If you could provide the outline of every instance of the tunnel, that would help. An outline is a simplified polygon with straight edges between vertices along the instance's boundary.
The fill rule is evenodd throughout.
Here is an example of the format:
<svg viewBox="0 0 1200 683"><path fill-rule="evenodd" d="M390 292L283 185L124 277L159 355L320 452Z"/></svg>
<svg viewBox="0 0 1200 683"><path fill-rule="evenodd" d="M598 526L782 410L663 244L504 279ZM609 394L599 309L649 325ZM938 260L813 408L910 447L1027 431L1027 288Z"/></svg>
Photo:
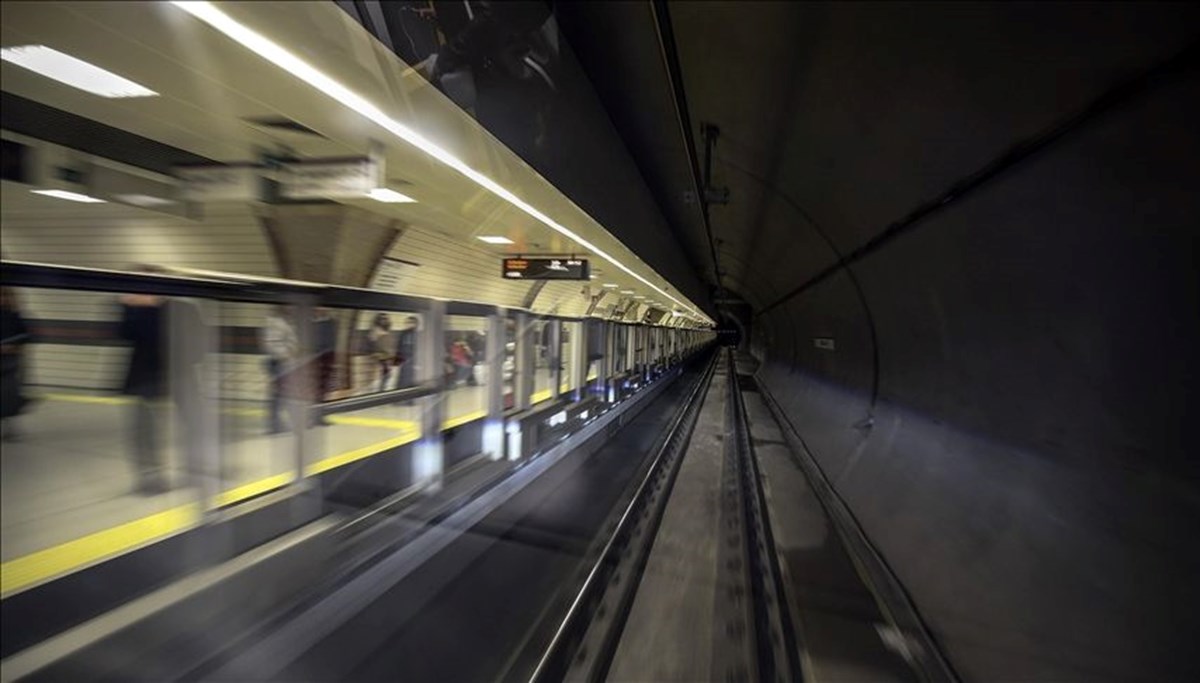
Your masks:
<svg viewBox="0 0 1200 683"><path fill-rule="evenodd" d="M292 11L264 4L5 3L3 272L29 320L30 371L16 381L35 396L16 425L53 413L58 423L117 432L97 411L118 407L124 347L115 310L132 293L189 299L211 325L179 337L210 346L205 405L192 416L218 440L187 475L200 492L193 498L106 498L82 537L67 512L42 512L5 530L4 677L129 673L193 680L500 678L622 680L1184 681L1200 677L1193 643L1199 630L1200 441L1194 433L1200 378L1200 7L1182 3L404 2L314 2ZM205 642L167 666L176 641L126 670L101 639L54 659L55 637L161 588L309 529L320 559L297 561L295 597L280 585L278 611L231 618L248 635L236 644ZM96 99L30 72L33 42L94 58L167 97ZM290 315L297 347L327 354L322 395L283 392L264 339ZM266 395L290 403L285 443L248 440L247 414L258 431ZM17 500L31 461L36 436L6 447L5 496ZM169 534L86 555L122 534L106 520L173 525ZM711 621L735 635L696 647L684 632ZM52 456L64 472L89 438L74 435ZM306 410L335 426L320 437L302 428ZM177 398L170 435L194 429ZM48 506L25 494L4 516ZM166 558L144 570L135 560L156 546ZM47 473L47 491L66 491L68 475ZM202 589L176 600L191 615ZM452 645L469 621L468 654ZM155 29L143 40L129 28L138 20ZM105 47L86 26L117 38ZM100 592L91 575L122 587Z"/></svg>
<svg viewBox="0 0 1200 683"><path fill-rule="evenodd" d="M1196 518L1196 441L1188 426L1196 408L1197 238L1197 39L1195 9L1168 5L969 4L936 6L737 3L719 6L669 3L669 25L648 8L579 7L576 28L584 61L626 135L645 144L673 125L666 112L654 122L606 65L643 58L661 45L675 45L679 71L640 76L639 84L690 112L700 181L728 189L729 203L711 206L709 236L695 215L690 247L697 269L746 300L753 311L752 351L761 364L757 373L821 479L893 573L965 680L1187 677L1187 642L1197 625L1177 604L1197 600L1190 578L1199 556L1186 531ZM648 144L642 162L651 181L679 185L678 167ZM588 23L624 28L617 39L583 34ZM701 137L702 121L720 128L711 144Z"/></svg>

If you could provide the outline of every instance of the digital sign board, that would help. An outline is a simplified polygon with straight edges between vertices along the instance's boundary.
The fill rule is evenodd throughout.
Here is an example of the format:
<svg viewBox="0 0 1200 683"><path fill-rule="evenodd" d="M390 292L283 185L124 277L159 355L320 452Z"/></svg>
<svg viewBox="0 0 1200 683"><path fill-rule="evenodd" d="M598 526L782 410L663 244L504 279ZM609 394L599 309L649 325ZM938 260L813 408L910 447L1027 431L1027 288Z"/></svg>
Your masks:
<svg viewBox="0 0 1200 683"><path fill-rule="evenodd" d="M502 275L503 279L526 280L588 280L590 275L589 264L586 259L564 258L543 258L516 257L503 259Z"/></svg>

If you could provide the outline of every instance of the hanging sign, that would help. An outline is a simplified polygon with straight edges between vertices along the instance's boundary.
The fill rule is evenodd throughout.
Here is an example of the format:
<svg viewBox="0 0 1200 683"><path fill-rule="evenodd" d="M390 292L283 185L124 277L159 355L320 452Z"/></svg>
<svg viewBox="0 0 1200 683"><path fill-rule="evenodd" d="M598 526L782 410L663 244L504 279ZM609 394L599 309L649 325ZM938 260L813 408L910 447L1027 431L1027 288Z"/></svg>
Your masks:
<svg viewBox="0 0 1200 683"><path fill-rule="evenodd" d="M281 197L288 199L323 199L360 198L379 185L379 180L375 163L365 157L356 159L289 162L282 164L277 175Z"/></svg>
<svg viewBox="0 0 1200 683"><path fill-rule="evenodd" d="M526 280L588 280L590 275L589 264L586 259L564 258L539 258L519 257L503 259L502 275L503 279Z"/></svg>
<svg viewBox="0 0 1200 683"><path fill-rule="evenodd" d="M194 202L229 201L252 201L257 199L260 193L259 177L261 172L257 166L250 164L218 165L177 167L174 172L181 182L181 196L185 201Z"/></svg>

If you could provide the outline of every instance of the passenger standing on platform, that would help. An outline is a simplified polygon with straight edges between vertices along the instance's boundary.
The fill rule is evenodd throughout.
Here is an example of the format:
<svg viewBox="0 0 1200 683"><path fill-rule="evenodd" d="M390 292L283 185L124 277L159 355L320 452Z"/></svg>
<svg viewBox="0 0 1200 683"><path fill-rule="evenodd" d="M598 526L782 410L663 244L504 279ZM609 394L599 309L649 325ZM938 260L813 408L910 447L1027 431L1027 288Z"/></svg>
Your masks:
<svg viewBox="0 0 1200 683"><path fill-rule="evenodd" d="M380 312L374 317L371 328L368 333L368 347L378 378L377 391L385 391L388 387L388 381L395 364L396 356L395 341L392 334L390 317L385 313Z"/></svg>
<svg viewBox="0 0 1200 683"><path fill-rule="evenodd" d="M199 365L204 353L202 346L203 332L199 313L194 306L183 301L171 301L156 294L127 294L120 298L121 316L117 335L130 344L131 350L122 392L133 398L132 429L134 463L137 470L138 492L151 495L168 491L172 485L166 474L160 443L160 424L166 415L163 409L168 395L174 399L187 467L199 467L200 439L205 438L197 425L199 405ZM151 274L165 273L164 269L154 266L138 266L136 271ZM174 337L176 349L168 348L173 338L169 335L168 324L179 333Z"/></svg>
<svg viewBox="0 0 1200 683"><path fill-rule="evenodd" d="M21 436L14 423L16 416L22 412L26 402L23 392L25 361L25 347L29 340L28 329L20 312L15 293L10 287L0 287L0 438L6 441L15 441Z"/></svg>
<svg viewBox="0 0 1200 683"><path fill-rule="evenodd" d="M415 316L408 316L405 321L403 329L399 333L396 351L396 361L399 366L399 375L398 388L407 388L415 385L414 368L414 363L416 356L417 337L419 330L419 319Z"/></svg>
<svg viewBox="0 0 1200 683"><path fill-rule="evenodd" d="M467 343L463 340L459 339L452 344L451 351L451 360L455 369L455 379L456 383L465 383L470 386L474 386L478 384L473 375L474 363L473 355Z"/></svg>
<svg viewBox="0 0 1200 683"><path fill-rule="evenodd" d="M472 357L472 361L477 364L486 357L486 336L480 332L472 331L467 334L465 341Z"/></svg>
<svg viewBox="0 0 1200 683"><path fill-rule="evenodd" d="M299 351L299 341L294 328L289 320L289 312L285 306L275 305L268 314L262 337L262 346L268 355L267 364L270 396L268 410L268 434L275 434L284 431L283 422L280 417L288 382L294 371Z"/></svg>

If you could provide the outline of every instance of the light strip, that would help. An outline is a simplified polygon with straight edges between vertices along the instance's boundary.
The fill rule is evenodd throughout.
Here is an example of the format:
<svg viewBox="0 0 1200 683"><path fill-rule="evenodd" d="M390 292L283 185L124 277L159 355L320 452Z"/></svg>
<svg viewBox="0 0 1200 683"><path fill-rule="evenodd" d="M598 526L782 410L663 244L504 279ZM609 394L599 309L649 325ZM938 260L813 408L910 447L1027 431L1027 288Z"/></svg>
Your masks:
<svg viewBox="0 0 1200 683"><path fill-rule="evenodd" d="M119 75L80 59L43 45L28 45L0 49L0 56L3 60L64 84L107 98L147 97L158 95L154 91Z"/></svg>
<svg viewBox="0 0 1200 683"><path fill-rule="evenodd" d="M113 197L119 200L140 207L150 207L174 204L174 200L143 194L138 194L118 194Z"/></svg>
<svg viewBox="0 0 1200 683"><path fill-rule="evenodd" d="M248 49L361 115L491 192L540 222L614 265L644 284L709 322L707 317L634 271L590 242L558 223L493 180L465 163L413 130L390 117L375 105L274 42L230 17L208 1L172 0L173 4L206 23Z"/></svg>
<svg viewBox="0 0 1200 683"><path fill-rule="evenodd" d="M64 190L52 189L43 189L39 190L31 190L32 193L66 200L84 203L106 203L105 200L74 192Z"/></svg>
<svg viewBox="0 0 1200 683"><path fill-rule="evenodd" d="M366 194L371 199L385 203L415 203L416 200L408 196L388 188L375 188Z"/></svg>
<svg viewBox="0 0 1200 683"><path fill-rule="evenodd" d="M512 240L503 236L498 236L485 235L481 236L477 236L477 239L486 243L496 245L510 245L515 243Z"/></svg>

